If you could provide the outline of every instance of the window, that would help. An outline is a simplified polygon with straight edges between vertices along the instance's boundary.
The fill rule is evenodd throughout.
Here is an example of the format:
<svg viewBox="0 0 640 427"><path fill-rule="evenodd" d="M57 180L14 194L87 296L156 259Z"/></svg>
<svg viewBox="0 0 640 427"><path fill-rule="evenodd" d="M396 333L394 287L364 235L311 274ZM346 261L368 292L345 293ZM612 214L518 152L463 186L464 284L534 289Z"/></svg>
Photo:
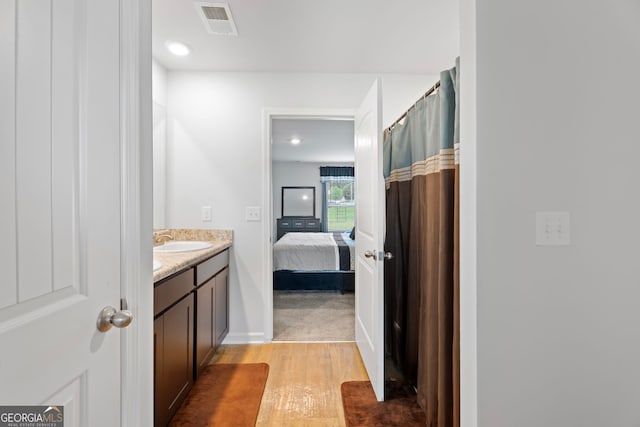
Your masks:
<svg viewBox="0 0 640 427"><path fill-rule="evenodd" d="M323 189L322 194L323 217L322 219L324 231L330 232L337 231L349 231L354 227L355 221L354 167L320 167L320 176Z"/></svg>

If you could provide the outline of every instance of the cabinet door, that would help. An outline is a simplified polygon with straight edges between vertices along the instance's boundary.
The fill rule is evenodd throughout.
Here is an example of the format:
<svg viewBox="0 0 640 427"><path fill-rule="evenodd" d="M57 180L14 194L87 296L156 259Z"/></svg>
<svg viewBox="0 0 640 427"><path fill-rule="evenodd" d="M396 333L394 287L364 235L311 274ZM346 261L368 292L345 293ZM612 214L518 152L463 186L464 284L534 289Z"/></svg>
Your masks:
<svg viewBox="0 0 640 427"><path fill-rule="evenodd" d="M196 297L196 333L195 348L196 377L200 374L203 368L207 365L214 353L216 340L215 331L215 317L214 312L216 293L215 291L216 277L214 277L197 289Z"/></svg>
<svg viewBox="0 0 640 427"><path fill-rule="evenodd" d="M190 294L163 314L163 342L164 346L163 357L164 366L162 383L164 388L164 393L166 397L165 406L159 409L166 414L166 420L170 420L178 409L193 385L193 354L194 338L193 325L194 299L193 294Z"/></svg>
<svg viewBox="0 0 640 427"><path fill-rule="evenodd" d="M228 332L229 328L229 311L228 274L229 270L228 267L220 272L216 277L215 294L215 321L216 345L220 345Z"/></svg>
<svg viewBox="0 0 640 427"><path fill-rule="evenodd" d="M154 321L154 408L155 426L165 426L169 420L166 419L167 413L166 409L168 406L164 382L164 362L163 353L164 345L163 316L161 316Z"/></svg>

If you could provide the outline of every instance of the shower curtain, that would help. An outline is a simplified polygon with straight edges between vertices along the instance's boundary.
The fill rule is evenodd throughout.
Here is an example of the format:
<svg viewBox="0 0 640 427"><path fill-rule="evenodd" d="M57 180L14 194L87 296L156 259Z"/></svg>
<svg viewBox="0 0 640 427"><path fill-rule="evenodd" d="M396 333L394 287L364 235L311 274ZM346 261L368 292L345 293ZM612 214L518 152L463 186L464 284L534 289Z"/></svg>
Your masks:
<svg viewBox="0 0 640 427"><path fill-rule="evenodd" d="M433 94L419 101L408 113L404 121L385 133L384 144L384 169L386 189L386 226L385 249L396 256L385 264L385 345L387 354L409 383L417 387L418 402L427 414L427 425L442 427L459 425L459 345L458 180L459 168L457 152L459 144L458 121L458 60L455 67L441 73L440 88Z"/></svg>

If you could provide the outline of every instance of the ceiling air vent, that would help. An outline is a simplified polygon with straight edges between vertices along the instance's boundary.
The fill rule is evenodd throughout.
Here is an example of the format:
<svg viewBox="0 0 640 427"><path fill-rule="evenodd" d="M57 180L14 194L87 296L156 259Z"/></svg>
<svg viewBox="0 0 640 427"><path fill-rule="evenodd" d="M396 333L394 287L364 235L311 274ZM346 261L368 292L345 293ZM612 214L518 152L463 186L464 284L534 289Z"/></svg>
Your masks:
<svg viewBox="0 0 640 427"><path fill-rule="evenodd" d="M218 3L196 2L195 5L197 11L204 23L208 33L218 35L238 35L236 27L228 4L226 3Z"/></svg>
<svg viewBox="0 0 640 427"><path fill-rule="evenodd" d="M202 10L207 19L212 20L219 20L228 21L228 16L224 7L220 7L202 6Z"/></svg>

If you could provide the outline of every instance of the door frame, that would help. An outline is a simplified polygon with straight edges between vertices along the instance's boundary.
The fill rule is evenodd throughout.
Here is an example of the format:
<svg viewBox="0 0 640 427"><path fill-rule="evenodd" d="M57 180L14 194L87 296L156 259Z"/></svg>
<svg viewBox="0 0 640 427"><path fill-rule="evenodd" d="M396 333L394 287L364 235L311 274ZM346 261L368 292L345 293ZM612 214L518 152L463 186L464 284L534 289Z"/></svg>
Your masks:
<svg viewBox="0 0 640 427"><path fill-rule="evenodd" d="M128 328L121 330L121 396L121 426L153 426L153 322L152 235L153 230L152 209L152 124L151 37L151 0L120 0L120 136L121 168L120 172L121 200L121 297L126 298L129 309L134 313L134 320Z"/></svg>
<svg viewBox="0 0 640 427"><path fill-rule="evenodd" d="M262 173L263 187L262 191L263 221L262 227L263 245L263 260L262 265L264 289L264 343L270 343L273 339L273 263L272 252L273 220L272 169L272 154L271 127L272 119L322 119L353 120L355 115L355 109L293 108L263 108L263 132L262 155L263 162Z"/></svg>

